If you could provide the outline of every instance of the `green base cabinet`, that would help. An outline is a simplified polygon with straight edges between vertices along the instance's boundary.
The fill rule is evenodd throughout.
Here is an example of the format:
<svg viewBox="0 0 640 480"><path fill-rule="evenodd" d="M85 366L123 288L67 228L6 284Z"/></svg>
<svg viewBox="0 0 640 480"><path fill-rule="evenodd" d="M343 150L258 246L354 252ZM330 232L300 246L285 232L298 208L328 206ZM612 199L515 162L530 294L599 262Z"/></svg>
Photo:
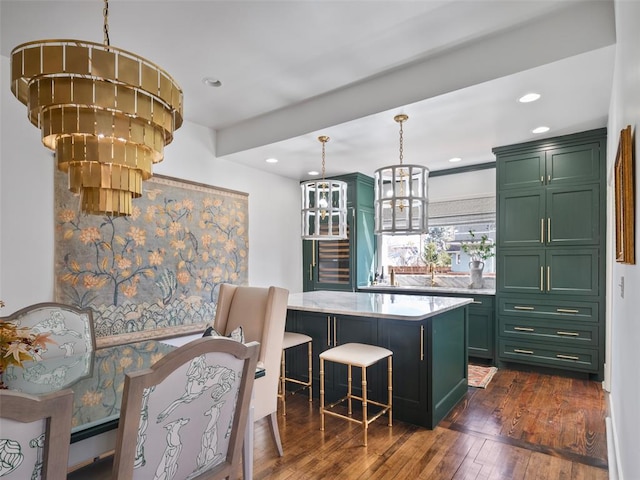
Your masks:
<svg viewBox="0 0 640 480"><path fill-rule="evenodd" d="M381 346L393 351L393 418L433 429L467 393L467 333L468 307L464 306L421 321L404 321L352 316L322 314L291 310L287 314L286 330L310 335L313 340L313 395L319 398L319 354L328 349L345 343L356 342ZM345 396L347 373L345 366L327 362L325 366L325 402L330 403ZM387 402L387 362L379 362L367 369L369 399ZM287 353L287 376L307 380L307 353L301 350ZM361 373L359 368L352 368L354 394L361 395Z"/></svg>
<svg viewBox="0 0 640 480"><path fill-rule="evenodd" d="M557 368L567 371L586 373L590 378L601 380L604 372L605 290L605 203L606 129L599 129L582 133L493 149L497 162L497 284L496 289L497 311L497 355L499 363L511 362Z"/></svg>
<svg viewBox="0 0 640 480"><path fill-rule="evenodd" d="M436 291L415 291L403 290L401 294L425 296L455 297L462 298L472 298L472 303L468 305L468 347L467 351L468 357L472 357L486 359L490 360L493 365L496 360L495 337L496 332L495 321L495 300L493 295L479 295L473 294L473 290L469 290L469 293L456 293ZM362 291L373 293L392 293L388 288L376 290L374 286Z"/></svg>
<svg viewBox="0 0 640 480"><path fill-rule="evenodd" d="M331 178L347 182L347 224L348 240L303 240L303 291L324 290L347 291L356 291L358 287L367 285L371 274L374 270L374 258L376 246L374 231L374 198L373 179L360 173L355 173Z"/></svg>

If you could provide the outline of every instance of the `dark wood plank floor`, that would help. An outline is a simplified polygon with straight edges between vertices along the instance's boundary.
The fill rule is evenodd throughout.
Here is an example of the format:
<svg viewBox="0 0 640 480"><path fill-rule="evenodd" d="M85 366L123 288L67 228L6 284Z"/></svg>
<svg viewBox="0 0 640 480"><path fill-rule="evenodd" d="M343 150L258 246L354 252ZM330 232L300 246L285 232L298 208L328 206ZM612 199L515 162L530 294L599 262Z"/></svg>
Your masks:
<svg viewBox="0 0 640 480"><path fill-rule="evenodd" d="M605 425L606 407L604 394L599 382L505 369L500 369L486 389L470 388L465 398L436 429L430 430L395 421L392 428L387 427L385 417L370 426L368 447L361 446L363 432L358 425L327 417L325 432L319 432L318 401L309 403L305 393L289 396L287 402L287 417L279 416L279 424L285 455L279 458L270 440L267 422L259 421L256 425L254 479L263 479L381 479L463 479L467 480L520 479L586 479L601 480L608 479Z"/></svg>

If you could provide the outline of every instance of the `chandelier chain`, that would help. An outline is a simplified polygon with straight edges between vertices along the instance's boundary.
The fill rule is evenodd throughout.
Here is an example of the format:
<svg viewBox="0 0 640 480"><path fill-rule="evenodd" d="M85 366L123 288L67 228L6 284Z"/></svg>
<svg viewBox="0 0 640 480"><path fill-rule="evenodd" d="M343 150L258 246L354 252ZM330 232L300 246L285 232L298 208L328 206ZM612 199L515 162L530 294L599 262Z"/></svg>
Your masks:
<svg viewBox="0 0 640 480"><path fill-rule="evenodd" d="M322 179L324 183L325 177L325 143L323 140L322 145Z"/></svg>
<svg viewBox="0 0 640 480"><path fill-rule="evenodd" d="M104 0L103 16L104 22L103 26L104 38L104 45L106 46L110 46L109 31L108 19L109 9L108 0Z"/></svg>
<svg viewBox="0 0 640 480"><path fill-rule="evenodd" d="M403 160L403 121L399 121L400 126L399 139L399 161L402 166Z"/></svg>

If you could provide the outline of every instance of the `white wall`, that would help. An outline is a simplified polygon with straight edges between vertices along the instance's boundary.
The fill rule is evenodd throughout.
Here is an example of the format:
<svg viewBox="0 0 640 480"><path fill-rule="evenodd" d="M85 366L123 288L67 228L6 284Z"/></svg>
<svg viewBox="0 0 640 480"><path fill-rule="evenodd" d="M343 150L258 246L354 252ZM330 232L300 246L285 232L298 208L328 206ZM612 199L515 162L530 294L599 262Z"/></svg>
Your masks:
<svg viewBox="0 0 640 480"><path fill-rule="evenodd" d="M12 96L7 79L9 75L9 58L1 57L0 80L0 246L0 298L7 303L1 314L6 315L29 304L54 300L54 257L53 184L54 162L52 152L42 146L38 129L28 122L25 106ZM302 290L302 268L300 230L300 198L298 182L215 158L213 133L208 129L186 122L175 134L173 143L166 147L164 161L154 167L157 173L249 193L249 284L256 286L279 285L295 293Z"/></svg>
<svg viewBox="0 0 640 480"><path fill-rule="evenodd" d="M638 437L640 430L640 375L638 371L638 347L640 343L640 295L640 239L639 205L640 169L637 164L640 153L640 134L638 127L640 120L640 56L637 49L640 44L640 2L625 0L615 0L617 46L613 90L608 129L608 172L613 167L620 130L630 124L635 135L635 149L636 167L635 174L636 196L636 265L617 264L611 254L608 260L611 266L610 302L612 309L608 318L610 335L609 343L610 347L609 356L611 364L610 403L618 461L618 474L620 479L640 479L640 458L638 447ZM607 240L613 245L615 238L612 231ZM619 284L624 277L624 299Z"/></svg>
<svg viewBox="0 0 640 480"><path fill-rule="evenodd" d="M433 202L487 196L494 196L496 193L496 168L491 168L477 171L438 176L429 179L429 201Z"/></svg>

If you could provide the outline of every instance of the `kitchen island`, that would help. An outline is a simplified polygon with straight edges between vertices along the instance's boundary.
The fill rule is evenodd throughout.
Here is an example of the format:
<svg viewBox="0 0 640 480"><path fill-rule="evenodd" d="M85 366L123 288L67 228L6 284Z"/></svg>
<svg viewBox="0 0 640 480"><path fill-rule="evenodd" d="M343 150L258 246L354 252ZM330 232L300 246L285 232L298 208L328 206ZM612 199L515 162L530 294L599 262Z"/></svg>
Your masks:
<svg viewBox="0 0 640 480"><path fill-rule="evenodd" d="M382 346L393 351L393 418L430 428L434 428L464 396L467 391L467 344L468 304L472 303L472 298L463 298L358 292L314 291L289 295L286 330L310 335L313 340L313 391L317 398L319 390L319 354L328 349L345 343L356 342ZM346 366L337 364L327 368L325 380L325 394L328 402L341 398L346 391ZM380 365L373 365L368 372L368 395L375 400L386 396L386 369ZM287 352L287 376L306 380L307 370L306 350ZM353 369L354 393L360 395L355 386L360 385L359 370Z"/></svg>

